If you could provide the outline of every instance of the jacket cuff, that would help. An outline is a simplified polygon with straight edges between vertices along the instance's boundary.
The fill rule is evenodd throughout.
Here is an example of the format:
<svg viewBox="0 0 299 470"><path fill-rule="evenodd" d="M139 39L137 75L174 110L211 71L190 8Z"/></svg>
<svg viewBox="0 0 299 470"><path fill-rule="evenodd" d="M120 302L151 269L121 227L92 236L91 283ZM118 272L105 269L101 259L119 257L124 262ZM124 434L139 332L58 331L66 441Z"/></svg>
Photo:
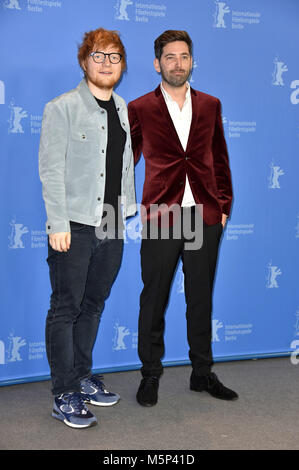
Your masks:
<svg viewBox="0 0 299 470"><path fill-rule="evenodd" d="M46 233L49 234L63 232L70 232L70 222L68 221L53 222L53 224L51 221L47 221L46 224Z"/></svg>

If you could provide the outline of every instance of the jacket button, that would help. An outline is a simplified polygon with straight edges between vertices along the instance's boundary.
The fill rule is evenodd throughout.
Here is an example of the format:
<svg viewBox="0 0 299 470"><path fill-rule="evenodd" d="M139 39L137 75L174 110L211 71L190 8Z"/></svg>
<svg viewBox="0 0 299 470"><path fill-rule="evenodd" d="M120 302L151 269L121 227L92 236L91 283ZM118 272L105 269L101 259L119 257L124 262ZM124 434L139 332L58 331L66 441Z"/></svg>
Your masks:
<svg viewBox="0 0 299 470"><path fill-rule="evenodd" d="M87 138L86 137L83 133L82 138L83 139Z"/></svg>
<svg viewBox="0 0 299 470"><path fill-rule="evenodd" d="M97 200L100 201L101 199L101 197L98 197Z"/></svg>
<svg viewBox="0 0 299 470"><path fill-rule="evenodd" d="M102 149L102 153L105 153L105 151L106 150Z"/></svg>
<svg viewBox="0 0 299 470"><path fill-rule="evenodd" d="M106 127L102 126L102 130L106 129L104 128Z"/></svg>
<svg viewBox="0 0 299 470"><path fill-rule="evenodd" d="M102 177L105 175L102 173L99 175Z"/></svg>

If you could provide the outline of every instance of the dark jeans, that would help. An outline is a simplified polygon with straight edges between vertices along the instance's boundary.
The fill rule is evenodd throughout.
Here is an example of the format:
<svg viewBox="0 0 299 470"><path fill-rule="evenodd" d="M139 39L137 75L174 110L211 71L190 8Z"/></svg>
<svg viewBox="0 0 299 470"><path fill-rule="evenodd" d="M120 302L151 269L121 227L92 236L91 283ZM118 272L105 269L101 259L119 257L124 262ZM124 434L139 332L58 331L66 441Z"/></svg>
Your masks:
<svg viewBox="0 0 299 470"><path fill-rule="evenodd" d="M201 249L185 250L185 240L183 236L179 239L143 239L141 247L141 261L142 277L144 285L140 298L140 306L138 344L138 353L143 366L141 370L143 376L160 376L163 371L161 360L164 354L164 328L165 324L164 317L172 281L179 258L182 258L185 281L185 296L187 307L186 317L187 321L187 332L189 347L189 355L194 372L198 375L204 375L209 373L213 363L211 347L211 327L212 297L219 242L222 234L222 223L208 226L203 222L203 243Z"/></svg>
<svg viewBox="0 0 299 470"><path fill-rule="evenodd" d="M48 248L49 252L48 261L52 291L46 325L46 345L52 380L52 391L54 395L76 391L80 391L80 380L91 375L92 359L92 351L96 338L101 315L120 266L123 250L123 240L105 238L100 241L95 234L95 227L71 222L71 245L68 252L59 252L52 249L49 244Z"/></svg>

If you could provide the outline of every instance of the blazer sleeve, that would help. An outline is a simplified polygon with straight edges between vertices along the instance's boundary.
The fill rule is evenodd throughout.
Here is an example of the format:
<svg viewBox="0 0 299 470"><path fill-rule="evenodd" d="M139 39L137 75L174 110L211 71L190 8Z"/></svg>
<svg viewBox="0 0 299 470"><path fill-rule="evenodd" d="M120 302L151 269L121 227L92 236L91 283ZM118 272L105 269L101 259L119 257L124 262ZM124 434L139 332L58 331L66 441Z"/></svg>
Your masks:
<svg viewBox="0 0 299 470"><path fill-rule="evenodd" d="M136 165L140 158L142 150L143 140L141 127L136 111L134 104L132 102L128 104L128 115L130 124L131 134L132 146L134 157L135 165Z"/></svg>
<svg viewBox="0 0 299 470"><path fill-rule="evenodd" d="M229 158L224 133L222 122L221 106L221 102L218 100L216 115L215 125L212 148L214 165L214 171L216 179L219 201L222 208L222 212L229 217L230 213L233 195L232 187L231 174L229 163Z"/></svg>
<svg viewBox="0 0 299 470"><path fill-rule="evenodd" d="M68 123L64 112L53 102L49 102L45 107L43 116L39 152L39 173L42 184L43 194L47 214L46 233L66 232L70 232L70 227L67 210L65 183L65 163L68 138Z"/></svg>

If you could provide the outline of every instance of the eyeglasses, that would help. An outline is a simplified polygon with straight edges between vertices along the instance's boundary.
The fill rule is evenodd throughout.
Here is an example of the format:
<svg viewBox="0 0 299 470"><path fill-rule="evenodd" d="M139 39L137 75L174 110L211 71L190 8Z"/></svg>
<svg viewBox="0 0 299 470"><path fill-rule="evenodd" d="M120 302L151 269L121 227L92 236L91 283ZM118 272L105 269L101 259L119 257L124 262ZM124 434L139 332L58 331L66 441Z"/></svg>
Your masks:
<svg viewBox="0 0 299 470"><path fill-rule="evenodd" d="M111 53L97 52L93 52L89 54L93 59L95 63L101 63L105 62L106 58L107 55L109 59L109 60L111 64L116 64L120 62L122 58L122 55L119 53Z"/></svg>

